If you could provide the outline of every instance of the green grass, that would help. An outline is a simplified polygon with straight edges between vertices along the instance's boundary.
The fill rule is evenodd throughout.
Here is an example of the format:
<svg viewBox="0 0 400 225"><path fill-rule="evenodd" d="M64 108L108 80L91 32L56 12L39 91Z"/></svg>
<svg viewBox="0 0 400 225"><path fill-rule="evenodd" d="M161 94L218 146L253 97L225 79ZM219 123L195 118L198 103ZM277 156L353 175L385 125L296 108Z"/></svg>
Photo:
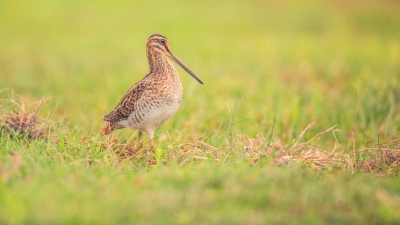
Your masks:
<svg viewBox="0 0 400 225"><path fill-rule="evenodd" d="M386 178L373 178L369 175L361 174L354 176L347 174L332 176L317 174L298 167L287 169L278 168L274 166L252 167L229 164L225 165L205 164L188 166L183 169L178 167L159 167L149 171L141 170L130 164L119 170L111 169L104 165L89 169L84 161L70 164L54 164L51 170L39 163L48 164L48 158L42 156L39 160L26 162L30 167L23 165L21 169L26 176L19 175L8 182L6 192L2 186L2 205L7 206L2 209L0 216L10 223L88 223L99 224L108 223L117 224L133 222L140 223L169 224L252 224L283 223L288 224L311 223L317 224L328 223L340 224L395 223L399 220L398 210L400 181ZM35 177L31 182L29 177Z"/></svg>
<svg viewBox="0 0 400 225"><path fill-rule="evenodd" d="M0 133L0 224L60 223L121 224L264 224L268 223L315 224L399 224L399 161L390 161L389 151L398 158L400 123L400 6L396 1L290 1L208 1L192 2L180 0L159 2L149 1L58 1L42 0L33 2L0 1L0 91L0 115L11 112L10 98L17 99L13 92L25 97L27 104L38 101L42 96L53 97L39 110L39 115L56 121L65 114L70 115L58 124L51 137L32 141L10 137L4 128ZM112 151L128 147L99 136L103 116L113 109L124 93L148 72L145 50L145 41L152 33L159 33L169 38L172 52L205 82L202 86L178 67L184 90L182 105L174 117L157 129L155 136L157 165L148 165L145 158L120 158ZM114 133L112 137L124 144L135 137L136 132L126 129ZM317 135L335 125L334 130L314 139ZM377 165L370 169L364 166L372 160ZM318 118L306 132L302 132ZM313 158L305 158L311 151Z"/></svg>

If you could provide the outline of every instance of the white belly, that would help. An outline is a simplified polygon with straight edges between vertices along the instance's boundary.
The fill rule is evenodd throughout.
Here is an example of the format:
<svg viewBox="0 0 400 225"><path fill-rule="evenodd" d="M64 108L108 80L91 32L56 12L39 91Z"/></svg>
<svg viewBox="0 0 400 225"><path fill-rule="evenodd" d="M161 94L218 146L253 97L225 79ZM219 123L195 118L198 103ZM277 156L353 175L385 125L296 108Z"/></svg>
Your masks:
<svg viewBox="0 0 400 225"><path fill-rule="evenodd" d="M158 126L162 124L173 116L179 108L180 102L174 102L169 104L162 102L156 106L144 108L139 112L132 113L128 119L119 123L126 127L136 130L147 132L153 130ZM133 119L140 117L140 121Z"/></svg>
<svg viewBox="0 0 400 225"><path fill-rule="evenodd" d="M165 104L154 108L149 110L149 111L145 116L143 120L144 121L139 124L138 123L138 128L155 127L156 127L162 124L169 119L176 113L178 109L180 104L178 103L174 103L170 105Z"/></svg>

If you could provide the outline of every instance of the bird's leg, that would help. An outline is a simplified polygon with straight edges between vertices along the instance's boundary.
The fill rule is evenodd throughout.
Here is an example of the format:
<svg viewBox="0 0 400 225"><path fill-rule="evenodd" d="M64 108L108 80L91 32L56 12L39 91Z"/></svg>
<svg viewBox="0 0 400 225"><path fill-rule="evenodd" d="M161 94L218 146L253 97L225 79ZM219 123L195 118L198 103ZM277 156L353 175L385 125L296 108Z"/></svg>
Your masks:
<svg viewBox="0 0 400 225"><path fill-rule="evenodd" d="M153 142L154 132L154 128L152 129L151 130L147 132L149 140L147 144L146 143L146 147L150 146L151 150L153 147Z"/></svg>
<svg viewBox="0 0 400 225"><path fill-rule="evenodd" d="M149 164L157 164L156 161L155 154L153 146L154 146L153 143L154 143L152 138L151 140L149 137L149 139L145 146L144 147L145 150L143 151L146 151L147 160Z"/></svg>
<svg viewBox="0 0 400 225"><path fill-rule="evenodd" d="M138 134L138 138L137 143L138 141L137 145L137 149L140 149L141 146L140 139L141 141L142 131L139 131Z"/></svg>

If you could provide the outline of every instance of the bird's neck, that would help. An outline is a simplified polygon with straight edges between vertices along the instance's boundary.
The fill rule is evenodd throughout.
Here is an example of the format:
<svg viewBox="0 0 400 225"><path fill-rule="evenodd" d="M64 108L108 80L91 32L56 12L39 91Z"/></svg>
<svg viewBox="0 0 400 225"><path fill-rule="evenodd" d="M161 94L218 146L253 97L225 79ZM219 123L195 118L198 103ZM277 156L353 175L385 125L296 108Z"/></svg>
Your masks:
<svg viewBox="0 0 400 225"><path fill-rule="evenodd" d="M175 69L172 64L168 60L164 54L156 51L148 51L147 55L148 59L149 67L149 73L152 74L161 74L166 73L166 72L171 70L175 70Z"/></svg>

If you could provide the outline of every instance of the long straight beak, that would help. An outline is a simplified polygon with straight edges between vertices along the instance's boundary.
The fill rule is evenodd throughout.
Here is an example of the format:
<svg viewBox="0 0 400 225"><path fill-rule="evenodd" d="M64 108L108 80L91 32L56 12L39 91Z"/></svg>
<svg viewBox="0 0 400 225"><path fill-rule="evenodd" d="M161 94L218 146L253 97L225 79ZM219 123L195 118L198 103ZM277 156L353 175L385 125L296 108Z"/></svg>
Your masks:
<svg viewBox="0 0 400 225"><path fill-rule="evenodd" d="M194 78L201 84L203 84L203 83L191 70L182 63L179 59L175 57L171 51L169 51L169 53L171 57L171 59L175 62L180 66Z"/></svg>

